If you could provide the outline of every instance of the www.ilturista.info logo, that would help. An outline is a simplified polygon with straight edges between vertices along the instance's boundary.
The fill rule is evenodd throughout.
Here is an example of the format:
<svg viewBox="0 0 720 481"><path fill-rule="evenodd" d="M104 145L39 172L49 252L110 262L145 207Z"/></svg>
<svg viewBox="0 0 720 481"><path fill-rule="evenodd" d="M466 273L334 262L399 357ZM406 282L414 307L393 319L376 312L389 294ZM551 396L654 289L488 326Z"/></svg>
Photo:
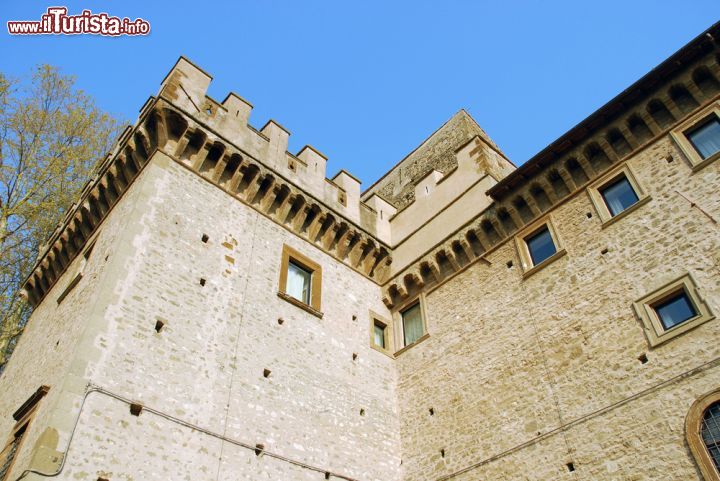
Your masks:
<svg viewBox="0 0 720 481"><path fill-rule="evenodd" d="M78 15L67 15L67 7L49 7L46 13L42 15L40 21L8 21L7 25L9 34L16 35L68 34L89 34L109 36L134 35L148 35L150 31L150 23L141 18L133 19L110 16L106 13L93 14L90 10L84 10Z"/></svg>

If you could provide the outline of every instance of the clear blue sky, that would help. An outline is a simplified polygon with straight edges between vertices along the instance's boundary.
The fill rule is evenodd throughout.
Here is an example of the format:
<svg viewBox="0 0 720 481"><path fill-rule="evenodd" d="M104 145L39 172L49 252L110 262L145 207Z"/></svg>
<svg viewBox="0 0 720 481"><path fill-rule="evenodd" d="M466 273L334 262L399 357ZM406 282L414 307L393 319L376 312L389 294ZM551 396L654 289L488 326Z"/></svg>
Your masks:
<svg viewBox="0 0 720 481"><path fill-rule="evenodd" d="M462 107L467 110L516 164L521 164L719 19L720 1L532 1L304 1L119 1L50 2L3 0L1 8L0 71L19 76L38 63L51 63L78 77L78 85L95 97L100 107L132 121L148 96L157 92L160 82L181 53L215 77L208 94L221 101L231 89L255 105L250 122L260 128L271 117L291 131L290 152L310 143L329 157L328 175L343 167L360 178L365 188ZM6 20L37 20L49 5L66 4L72 14L86 8L127 18L143 17L151 22L152 32L148 37L40 36L8 36Z"/></svg>

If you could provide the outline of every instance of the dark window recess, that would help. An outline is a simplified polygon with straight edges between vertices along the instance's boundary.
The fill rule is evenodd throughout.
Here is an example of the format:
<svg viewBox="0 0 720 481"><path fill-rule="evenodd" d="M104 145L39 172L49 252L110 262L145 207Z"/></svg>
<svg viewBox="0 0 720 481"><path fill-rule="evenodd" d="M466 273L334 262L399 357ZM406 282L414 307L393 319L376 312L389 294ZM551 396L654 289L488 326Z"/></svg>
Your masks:
<svg viewBox="0 0 720 481"><path fill-rule="evenodd" d="M625 175L599 190L611 215L615 216L622 212L637 202L639 198Z"/></svg>
<svg viewBox="0 0 720 481"><path fill-rule="evenodd" d="M681 290L670 297L662 301L657 303L652 306L664 328L667 330L685 322L698 315L697 311L691 301L685 290Z"/></svg>
<svg viewBox="0 0 720 481"><path fill-rule="evenodd" d="M720 472L720 402L714 402L706 411L703 418L701 430L701 436L716 469Z"/></svg>
<svg viewBox="0 0 720 481"><path fill-rule="evenodd" d="M17 431L16 431L11 441L5 448L0 459L0 480L4 479L15 459L19 447L26 430L27 424Z"/></svg>
<svg viewBox="0 0 720 481"><path fill-rule="evenodd" d="M713 116L713 118L705 122L701 125L687 132L686 135L694 147L703 159L707 159L716 153L720 151L720 121L717 117Z"/></svg>
<svg viewBox="0 0 720 481"><path fill-rule="evenodd" d="M378 321L374 321L374 341L375 345L384 349L386 348L386 344L385 340L386 334L386 326Z"/></svg>
<svg viewBox="0 0 720 481"><path fill-rule="evenodd" d="M548 227L544 227L542 230L525 239L533 265L537 265L539 264L557 252L555 245Z"/></svg>

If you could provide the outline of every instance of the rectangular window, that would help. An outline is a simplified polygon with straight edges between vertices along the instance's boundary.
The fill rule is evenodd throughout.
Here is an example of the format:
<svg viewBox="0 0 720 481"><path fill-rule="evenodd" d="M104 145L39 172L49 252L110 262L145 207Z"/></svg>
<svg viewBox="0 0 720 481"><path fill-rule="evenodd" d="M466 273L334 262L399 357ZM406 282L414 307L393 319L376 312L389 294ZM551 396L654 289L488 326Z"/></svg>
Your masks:
<svg viewBox="0 0 720 481"><path fill-rule="evenodd" d="M525 239L532 262L533 265L537 265L555 254L557 250L549 229L546 225L544 228Z"/></svg>
<svg viewBox="0 0 720 481"><path fill-rule="evenodd" d="M8 440L0 452L0 481L7 481L10 479L8 476L16 459L29 425L37 409L39 401L48 393L50 387L43 385L22 404L12 415L16 423L10 435Z"/></svg>
<svg viewBox="0 0 720 481"><path fill-rule="evenodd" d="M0 454L0 481L4 481L9 473L12 465L15 459L20 445L27 428L27 422L21 428L15 431L8 443Z"/></svg>
<svg viewBox="0 0 720 481"><path fill-rule="evenodd" d="M715 101L707 107L680 124L669 133L686 158L695 172L720 158L720 101Z"/></svg>
<svg viewBox="0 0 720 481"><path fill-rule="evenodd" d="M703 159L708 159L716 153L720 151L720 119L714 115L711 119L687 132L686 135L695 149Z"/></svg>
<svg viewBox="0 0 720 481"><path fill-rule="evenodd" d="M372 348L390 357L393 357L393 352L395 348L394 344L393 323L374 311L370 310L369 313L369 340L371 348Z"/></svg>
<svg viewBox="0 0 720 481"><path fill-rule="evenodd" d="M288 264L287 282L286 293L296 299L306 304L310 305L310 294L312 278L312 273L291 261Z"/></svg>
<svg viewBox="0 0 720 481"><path fill-rule="evenodd" d="M619 214L636 203L639 198L626 176L624 174L608 185L600 189L600 192L611 216L615 216Z"/></svg>
<svg viewBox="0 0 720 481"><path fill-rule="evenodd" d="M374 322L373 341L376 346L383 349L387 349L387 326L380 321L376 320Z"/></svg>
<svg viewBox="0 0 720 481"><path fill-rule="evenodd" d="M670 329L697 316L697 311L683 288L679 292L674 293L668 298L652 305L660 321L665 329Z"/></svg>
<svg viewBox="0 0 720 481"><path fill-rule="evenodd" d="M317 316L322 317L320 310L322 274L321 266L298 251L285 245L282 252L278 296L287 301Z"/></svg>
<svg viewBox="0 0 720 481"><path fill-rule="evenodd" d="M587 192L596 210L604 228L629 214L651 200L650 195L643 190L629 164L624 163L606 173L588 186Z"/></svg>
<svg viewBox="0 0 720 481"><path fill-rule="evenodd" d="M684 333L714 318L707 303L703 299L690 274L686 274L666 284L638 300L632 305L643 324L646 335L651 346L655 346Z"/></svg>
<svg viewBox="0 0 720 481"><path fill-rule="evenodd" d="M516 234L514 239L521 265L523 270L522 274L523 278L527 278L540 270L541 270L563 257L566 253L550 215L546 215L531 224Z"/></svg>
<svg viewBox="0 0 720 481"><path fill-rule="evenodd" d="M423 336L424 330L421 307L419 302L401 312L403 332L404 346L407 346L414 343Z"/></svg>

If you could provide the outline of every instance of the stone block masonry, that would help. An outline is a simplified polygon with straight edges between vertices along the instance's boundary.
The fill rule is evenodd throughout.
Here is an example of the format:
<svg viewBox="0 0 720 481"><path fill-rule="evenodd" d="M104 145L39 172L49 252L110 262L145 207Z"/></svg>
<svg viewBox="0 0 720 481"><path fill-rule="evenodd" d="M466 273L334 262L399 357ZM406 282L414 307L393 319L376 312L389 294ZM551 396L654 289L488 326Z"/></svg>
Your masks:
<svg viewBox="0 0 720 481"><path fill-rule="evenodd" d="M344 170L328 180L324 155L308 145L295 155L287 152L288 131L272 120L259 130L247 124L253 106L233 93L220 103L205 95L212 77L182 57L115 147L47 243L24 287L35 311L0 382L0 430L17 449L0 454L0 462L14 463L4 481L54 479L73 481L235 480L460 481L479 480L719 480L697 428L706 407L720 400L720 195L720 151L701 158L689 140L695 130L720 120L720 25L713 27L517 170L464 110L457 114L361 196L360 181ZM669 286L680 279L683 293L700 313L674 329L653 325L654 299L665 303ZM624 177L638 201L613 217L602 192ZM528 240L546 231L556 252L545 261L535 261ZM290 263L311 278L290 287Z"/></svg>

